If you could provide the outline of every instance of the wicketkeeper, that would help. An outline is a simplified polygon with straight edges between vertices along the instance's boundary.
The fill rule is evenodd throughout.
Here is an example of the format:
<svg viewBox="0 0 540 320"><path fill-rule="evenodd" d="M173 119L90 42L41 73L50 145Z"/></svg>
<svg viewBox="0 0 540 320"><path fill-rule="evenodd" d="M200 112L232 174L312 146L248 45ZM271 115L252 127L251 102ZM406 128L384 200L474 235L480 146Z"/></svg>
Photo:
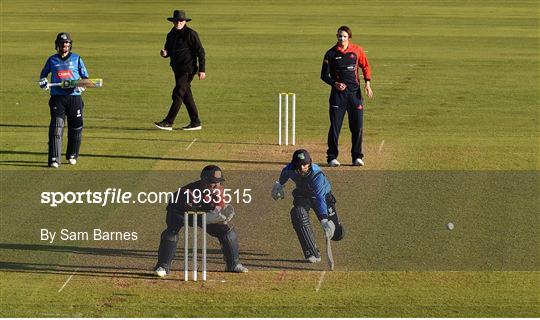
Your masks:
<svg viewBox="0 0 540 320"><path fill-rule="evenodd" d="M61 163L62 139L66 116L67 116L68 132L68 140L66 156L69 163L73 165L77 162L82 138L83 120L83 111L84 103L80 94L86 89L82 88L72 88L50 87L50 98L49 103L51 119L49 129L48 166L58 168ZM48 58L41 72L39 84L40 88L45 90L49 90L49 82L47 78L48 74L51 73L51 83L58 83L67 80L72 80L87 79L89 75L82 58L78 55L72 52L72 39L69 33L62 32L57 35L55 42L55 50L58 52Z"/></svg>
<svg viewBox="0 0 540 320"><path fill-rule="evenodd" d="M207 232L210 236L217 237L220 243L226 264L225 271L241 273L248 272L247 268L240 263L236 228L231 228L228 224L235 214L234 208L229 204L224 204L223 188L221 184L224 180L221 169L213 164L203 168L199 180L182 187L168 203L166 219L167 228L162 233L158 253L158 261L154 270L159 277L164 277L170 273L171 265L176 252L180 229L185 226L184 212L191 211L204 211L207 215ZM198 215L197 225L202 228L202 217ZM196 196L212 194L211 198ZM191 227L193 220L189 219L188 223Z"/></svg>
<svg viewBox="0 0 540 320"><path fill-rule="evenodd" d="M290 212L292 225L296 233L306 260L312 263L321 261L321 256L316 244L312 227L310 223L309 214L310 209L314 210L319 221L327 237L334 241L340 241L344 236L344 227L339 221L338 215L335 207L336 201L335 197L332 195L330 183L318 165L312 163L312 159L306 150L301 149L294 152L291 162L286 166L282 170L278 181L276 181L272 189L272 198L275 200L284 198L284 184L290 179L296 184L296 188L292 191L293 201L293 207Z"/></svg>

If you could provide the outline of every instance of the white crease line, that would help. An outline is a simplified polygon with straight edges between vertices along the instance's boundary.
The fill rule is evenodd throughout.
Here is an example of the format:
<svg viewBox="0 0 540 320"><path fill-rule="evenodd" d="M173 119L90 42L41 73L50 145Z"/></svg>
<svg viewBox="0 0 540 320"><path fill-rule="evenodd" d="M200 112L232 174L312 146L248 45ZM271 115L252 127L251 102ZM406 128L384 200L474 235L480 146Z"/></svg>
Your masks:
<svg viewBox="0 0 540 320"><path fill-rule="evenodd" d="M195 137L194 139L188 146L185 150L187 151L196 141L197 140Z"/></svg>
<svg viewBox="0 0 540 320"><path fill-rule="evenodd" d="M384 145L385 140L382 140L382 141L379 147L378 152L380 154Z"/></svg>
<svg viewBox="0 0 540 320"><path fill-rule="evenodd" d="M65 287L68 283L73 277L78 270L78 267L68 278L63 285L58 291L59 294Z"/></svg>
<svg viewBox="0 0 540 320"><path fill-rule="evenodd" d="M327 271L322 271L318 284L315 290L317 292L319 291L323 282L326 272Z"/></svg>

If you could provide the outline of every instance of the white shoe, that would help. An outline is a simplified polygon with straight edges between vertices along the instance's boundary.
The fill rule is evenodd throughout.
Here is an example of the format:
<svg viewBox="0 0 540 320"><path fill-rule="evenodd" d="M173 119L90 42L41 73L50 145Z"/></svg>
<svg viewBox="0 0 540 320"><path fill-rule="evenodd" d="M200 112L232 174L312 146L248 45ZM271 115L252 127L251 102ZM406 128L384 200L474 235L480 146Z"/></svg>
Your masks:
<svg viewBox="0 0 540 320"><path fill-rule="evenodd" d="M190 131L197 130L201 130L202 128L202 126L200 125L195 125L189 124L189 125L182 127L182 130Z"/></svg>
<svg viewBox="0 0 540 320"><path fill-rule="evenodd" d="M59 168L59 163L55 162L53 162L48 166L55 168Z"/></svg>
<svg viewBox="0 0 540 320"><path fill-rule="evenodd" d="M320 257L316 257L312 255L308 257L307 256L306 260L311 263L316 263L321 261L321 258Z"/></svg>
<svg viewBox="0 0 540 320"><path fill-rule="evenodd" d="M362 159L358 158L354 160L352 164L354 166L364 166L364 163Z"/></svg>
<svg viewBox="0 0 540 320"><path fill-rule="evenodd" d="M161 267L158 267L155 271L155 272L158 277L162 278L166 276L167 276L167 272L165 268Z"/></svg>
<svg viewBox="0 0 540 320"><path fill-rule="evenodd" d="M329 166L332 167L336 167L340 166L340 164L337 159L334 159L329 162L328 163Z"/></svg>
<svg viewBox="0 0 540 320"><path fill-rule="evenodd" d="M77 163L77 159L73 158L70 158L68 161L70 165L75 165Z"/></svg>
<svg viewBox="0 0 540 320"><path fill-rule="evenodd" d="M248 271L249 270L240 263L238 263L235 267L230 270L229 271L229 272L242 273L247 273Z"/></svg>

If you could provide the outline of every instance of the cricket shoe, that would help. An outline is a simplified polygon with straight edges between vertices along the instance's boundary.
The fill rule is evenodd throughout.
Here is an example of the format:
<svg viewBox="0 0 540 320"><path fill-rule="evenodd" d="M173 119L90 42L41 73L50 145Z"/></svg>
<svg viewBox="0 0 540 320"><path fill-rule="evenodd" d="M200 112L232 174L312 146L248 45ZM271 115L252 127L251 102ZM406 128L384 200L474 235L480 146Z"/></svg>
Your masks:
<svg viewBox="0 0 540 320"><path fill-rule="evenodd" d="M199 124L200 125L189 124L189 125L182 127L182 130L190 131L197 130L201 130L202 128L203 127Z"/></svg>
<svg viewBox="0 0 540 320"><path fill-rule="evenodd" d="M337 159L332 159L332 160L328 162L329 167L337 167L341 165Z"/></svg>
<svg viewBox="0 0 540 320"><path fill-rule="evenodd" d="M48 165L50 167L55 168L59 168L60 164L57 160L56 158L51 158L51 160Z"/></svg>
<svg viewBox="0 0 540 320"><path fill-rule="evenodd" d="M77 159L73 158L69 158L71 159L68 159L69 164L72 165L76 165L77 161Z"/></svg>
<svg viewBox="0 0 540 320"><path fill-rule="evenodd" d="M364 163L362 159L360 158L356 158L358 159L353 160L352 165L355 166L364 166Z"/></svg>
<svg viewBox="0 0 540 320"><path fill-rule="evenodd" d="M238 263L231 269L226 270L229 272L240 273L247 273L249 270L240 263Z"/></svg>
<svg viewBox="0 0 540 320"><path fill-rule="evenodd" d="M154 123L156 127L162 130L171 131L173 130L173 127L171 123L164 121L160 121L162 122L156 122Z"/></svg>
<svg viewBox="0 0 540 320"><path fill-rule="evenodd" d="M158 277L162 278L168 275L168 273L166 269L162 267L157 267L159 268L155 269L155 272Z"/></svg>
<svg viewBox="0 0 540 320"><path fill-rule="evenodd" d="M312 255L308 257L307 256L306 260L311 263L316 263L321 261L321 258L319 257L317 257L313 255Z"/></svg>

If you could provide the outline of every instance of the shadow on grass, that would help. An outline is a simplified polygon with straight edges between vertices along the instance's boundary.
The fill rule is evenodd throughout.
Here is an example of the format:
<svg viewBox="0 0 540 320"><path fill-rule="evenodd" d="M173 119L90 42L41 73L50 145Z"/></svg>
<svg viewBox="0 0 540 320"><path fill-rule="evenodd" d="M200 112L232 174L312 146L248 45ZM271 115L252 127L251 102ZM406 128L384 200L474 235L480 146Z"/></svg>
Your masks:
<svg viewBox="0 0 540 320"><path fill-rule="evenodd" d="M190 143L193 141L188 139L168 138L144 138L122 137L96 136L83 137L86 139L115 140L138 141L162 141L181 142ZM104 126L100 126L86 125L84 129L99 129L121 131L150 131L157 132L160 130L154 127L148 128L119 127L115 126L108 127ZM275 146L275 144L262 143L258 142L242 142L220 141L209 141L201 140L197 139L197 143L208 144L241 145L268 146ZM50 127L47 125L38 125L16 124L0 124L0 127L4 127L23 128L42 128L47 129ZM181 130L174 130L177 131L183 131Z"/></svg>
<svg viewBox="0 0 540 320"><path fill-rule="evenodd" d="M26 167L35 167L48 168L48 166L45 161L31 161L19 160L21 161L13 160L3 160L1 161L0 162L0 166L5 166Z"/></svg>
<svg viewBox="0 0 540 320"><path fill-rule="evenodd" d="M85 126L85 128L100 129L124 130L131 131L153 131L157 130L155 127L143 128L128 127L124 127L110 126L111 127L103 126ZM26 128L42 128L47 129L50 127L47 125L39 125L19 124L0 124L0 127Z"/></svg>
<svg viewBox="0 0 540 320"><path fill-rule="evenodd" d="M163 157L154 156L132 155L113 155L95 154L91 154L83 153L80 157L99 158L124 159L154 160L171 161L194 162L212 162L221 163L244 164L258 164L281 165L286 165L288 162L276 161L246 160L217 159L187 158ZM0 154L23 155L47 155L47 152L23 151L11 151L1 150ZM8 161L11 163L16 163L20 161ZM8 165L6 164L0 163L0 165Z"/></svg>
<svg viewBox="0 0 540 320"><path fill-rule="evenodd" d="M69 274L108 277L155 279L153 272L154 263L157 259L157 253L153 250L120 249L114 248L104 248L31 244L0 243L0 250L46 251L44 252L90 255L87 259L90 264L70 264L0 261L0 271L57 274ZM266 253L250 251L240 251L241 262L246 266L260 270L313 270L313 268L307 268L305 260L279 259L273 259ZM207 249L208 272L222 272L225 268L221 249ZM130 258L134 263L130 265L119 266L107 257ZM183 248L178 249L176 262L177 266L183 260L184 252ZM141 260L153 260L149 263L139 261ZM199 258L203 252L199 250ZM4 252L4 258L9 255ZM33 256L28 253L28 257Z"/></svg>

